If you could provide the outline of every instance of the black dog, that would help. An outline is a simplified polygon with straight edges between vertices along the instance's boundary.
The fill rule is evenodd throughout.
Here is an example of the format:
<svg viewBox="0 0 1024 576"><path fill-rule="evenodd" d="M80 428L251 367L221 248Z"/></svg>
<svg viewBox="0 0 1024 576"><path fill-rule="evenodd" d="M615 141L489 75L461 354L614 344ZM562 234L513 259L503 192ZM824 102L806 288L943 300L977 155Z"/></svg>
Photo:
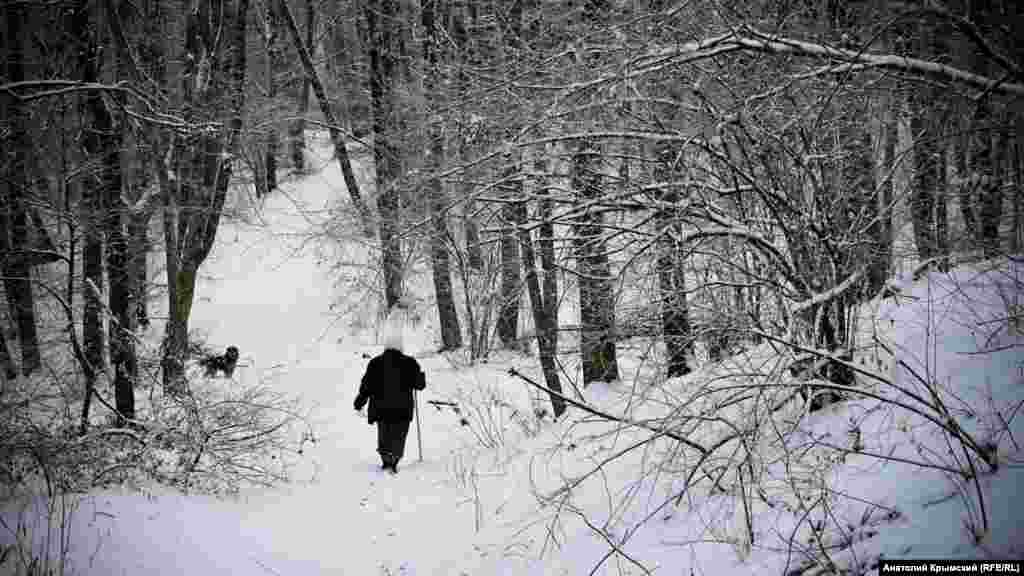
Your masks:
<svg viewBox="0 0 1024 576"><path fill-rule="evenodd" d="M218 371L222 371L227 378L231 378L239 357L239 352L237 347L233 346L228 346L224 355L210 356L204 358L199 361L200 365L205 368L205 375L208 377L216 376Z"/></svg>

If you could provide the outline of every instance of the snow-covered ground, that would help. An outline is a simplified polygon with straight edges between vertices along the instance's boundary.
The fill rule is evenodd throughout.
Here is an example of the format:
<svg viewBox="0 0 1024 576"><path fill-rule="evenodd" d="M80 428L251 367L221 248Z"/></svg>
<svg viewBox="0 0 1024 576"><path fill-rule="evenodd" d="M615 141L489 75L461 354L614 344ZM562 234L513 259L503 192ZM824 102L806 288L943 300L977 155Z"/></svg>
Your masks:
<svg viewBox="0 0 1024 576"><path fill-rule="evenodd" d="M377 304L360 301L341 308L363 310L359 323L334 316L331 304L366 298L366 292L341 293L325 265L339 247L308 239L345 195L334 164L266 199L262 224L225 220L214 251L202 270L191 324L214 344L239 346L243 363L235 377L243 384L261 383L301 398L310 415L317 442L307 448L290 485L275 489L250 489L229 500L157 490L144 494L110 491L83 498L69 522L70 574L411 575L588 574L599 563L598 574L782 574L806 563L810 530L781 476L782 458L763 457L764 496L745 513L734 496L714 493L707 484L687 492L675 506L689 456L664 464L678 444L661 439L611 462L570 493L558 489L651 432L600 422L577 410L555 425L531 415L536 395L506 372L511 367L536 376L535 360L517 354L495 353L487 363L471 365L460 355L431 354L433 327L429 306L408 341L409 351L420 356L429 384L421 399L422 438L411 430L405 459L397 477L380 472L373 429L351 406L366 359L381 349L367 321ZM863 367L909 389L915 386L908 366L941 384L969 432L998 445L999 471L956 486L941 468L957 461L926 421L868 399L837 404L802 421L805 437L844 445L853 428L860 431L863 451L817 468L830 490L787 486L807 498L828 497L833 517L823 519L822 540L839 566L869 568L878 557L1024 557L1022 444L1024 440L1022 331L1007 333L1007 309L1020 313L1020 294L998 294L989 280L1002 277L1004 287L1021 286L1024 271L1005 265L996 273L967 267L904 286L903 296L866 308L872 330L896 357L869 346L856 359ZM587 403L631 419L663 417L689 389L722 379L724 366L708 367L653 389L647 376L635 376L647 344L622 352L623 381L587 389ZM766 371L773 354L766 345L733 359L747 378L753 366ZM973 541L977 504L963 501L978 486L983 492L990 529ZM430 399L461 402L462 415L422 404ZM938 468L923 469L896 462L893 457L933 462ZM877 387L879 397L899 397L889 386ZM743 516L755 518L753 534L747 534ZM541 508L537 495L549 496L554 505ZM612 543L622 551L602 563Z"/></svg>

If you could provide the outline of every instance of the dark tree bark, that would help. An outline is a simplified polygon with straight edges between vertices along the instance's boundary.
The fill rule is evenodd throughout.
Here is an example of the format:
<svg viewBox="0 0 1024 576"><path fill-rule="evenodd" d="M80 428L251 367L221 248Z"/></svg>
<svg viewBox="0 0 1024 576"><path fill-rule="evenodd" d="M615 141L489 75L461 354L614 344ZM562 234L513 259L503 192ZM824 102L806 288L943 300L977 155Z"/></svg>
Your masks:
<svg viewBox="0 0 1024 576"><path fill-rule="evenodd" d="M177 232L180 215L175 190L163 182L163 226L165 247L165 271L168 284L168 316L161 354L161 365L164 390L175 394L184 391L184 364L187 347L188 316L187 310L183 313L180 295L181 291L177 284L179 277L179 259L180 245Z"/></svg>
<svg viewBox="0 0 1024 576"><path fill-rule="evenodd" d="M264 39L266 51L266 87L268 100L272 101L278 97L278 75L285 71L285 67L283 46L280 44L279 31L282 27L280 11L277 2L270 2L267 6L266 20L267 24L264 33ZM276 123L270 122L264 135L263 166L263 175L262 182L258 183L256 187L257 194L270 194L277 186L277 159L280 146L280 138Z"/></svg>
<svg viewBox="0 0 1024 576"><path fill-rule="evenodd" d="M463 202L461 219L464 233L464 238L467 255L467 262L470 269L477 272L483 271L484 261L479 229L477 222L476 203L471 196L472 185L467 184L462 186L463 196L468 199Z"/></svg>
<svg viewBox="0 0 1024 576"><path fill-rule="evenodd" d="M386 305L389 310L399 303L402 293L402 264L400 239L398 235L399 217L399 191L396 185L401 169L394 124L396 120L393 85L397 71L394 50L394 19L398 13L398 8L394 0L372 0L365 6L365 13L368 39L367 46L370 62L369 83L373 116L373 153L376 172L377 201Z"/></svg>
<svg viewBox="0 0 1024 576"><path fill-rule="evenodd" d="M106 157L104 185L108 195L107 204L108 209L106 232L108 251L107 264L110 284L109 305L114 320L109 326L110 359L114 369L115 404L118 414L118 426L124 426L127 419L134 419L134 388L137 377L137 358L132 331L135 323L132 313L132 278L128 260L128 246L123 227L123 219L127 214L121 198L121 184L120 165L116 153Z"/></svg>
<svg viewBox="0 0 1024 576"><path fill-rule="evenodd" d="M104 169L99 179L94 174L84 178L82 184L82 202L84 209L83 279L82 292L84 301L83 320L83 337L84 357L89 366L86 381L86 398L90 400L95 391L95 376L104 366L104 332L102 292L103 288L103 252L102 241L107 173ZM109 113L99 93L92 91L83 96L81 102L81 115L84 127L82 145L87 158L101 159L101 165L105 165L106 157L115 143L112 139L112 128ZM74 35L78 43L78 66L84 82L99 82L99 62L97 34L90 11L90 4L85 0L79 0L73 17ZM88 402L82 414L83 428L88 422Z"/></svg>
<svg viewBox="0 0 1024 576"><path fill-rule="evenodd" d="M872 141L873 160L874 218L869 220L868 235L871 239L869 264L867 272L866 297L871 299L882 290L889 277L892 258L893 228L892 221L892 207L894 198L892 165L895 159L896 127L893 96L887 92L876 98L873 104L871 137Z"/></svg>
<svg viewBox="0 0 1024 576"><path fill-rule="evenodd" d="M441 181L438 177L432 177L428 183L432 224L431 245L432 273L441 331L443 350L458 349L462 344L461 330L452 291L448 246L447 208ZM423 43L425 71L425 90L428 101L429 143L425 167L428 173L438 173L443 162L444 150L443 127L440 112L442 102L440 70L438 66L439 37L436 25L437 0L426 0L421 6L421 20L426 36Z"/></svg>
<svg viewBox="0 0 1024 576"><path fill-rule="evenodd" d="M936 134L937 128L932 121L927 104L923 99L913 104L911 127L914 138L914 148L913 152L914 166L910 204L911 216L915 241L921 262L927 261L939 255L935 222L936 197L940 184L945 179L940 179L938 157L941 152Z"/></svg>
<svg viewBox="0 0 1024 576"><path fill-rule="evenodd" d="M657 266L660 292L662 331L667 353L667 376L671 378L688 374L691 370L688 363L688 356L692 351L693 334L690 325L686 293L684 261L681 247L675 239L679 230L676 215L667 206L675 206L679 200L678 191L670 185L659 194L659 199L666 207L659 210L656 221L658 238L657 247L658 251ZM658 182L667 183L672 180L668 166L672 158L671 150L664 150L654 177Z"/></svg>
<svg viewBox="0 0 1024 576"><path fill-rule="evenodd" d="M129 214L128 230L129 270L131 277L131 303L134 309L135 326L149 327L148 305L148 271L147 256L150 247L148 235L148 230L152 212L148 210L143 214Z"/></svg>
<svg viewBox="0 0 1024 576"><path fill-rule="evenodd" d="M0 273L4 278L4 288L12 319L17 327L22 361L22 373L27 376L42 366L37 334L30 262L27 251L29 247L28 186L28 166L30 147L27 130L28 115L23 105L5 95L0 97L0 110L7 119L10 132L7 139L10 154L4 165L6 169L0 187ZM24 6L17 3L8 3L3 10L6 23L4 44L5 60L0 66L5 66L7 80L12 83L25 80L24 32L25 19Z"/></svg>
<svg viewBox="0 0 1024 576"><path fill-rule="evenodd" d="M297 93L297 116L289 125L290 156L293 168L300 173L306 171L305 158L305 141L304 137L306 124L305 117L308 111L311 88L311 82L308 76L302 79L301 86ZM311 58L315 57L316 44L315 39L316 26L314 5L313 0L305 0L305 27L306 35L305 44L309 49Z"/></svg>
<svg viewBox="0 0 1024 576"><path fill-rule="evenodd" d="M562 392L556 364L556 343L553 339L552 320L548 313L549 308L542 294L536 266L536 261L531 234L525 226L527 219L527 203L524 201L513 205L526 284L530 299L539 354L539 359L548 389L558 394L550 394L554 418L560 417L566 410L565 400L561 396Z"/></svg>
<svg viewBox="0 0 1024 576"><path fill-rule="evenodd" d="M328 126L335 152L351 202L361 218L364 227L367 234L372 234L372 224L369 212L363 200L349 157L342 132L339 127L339 122L331 106L323 85L316 71L309 50L303 41L294 18L285 0L279 0L280 11L304 68L307 80L310 82Z"/></svg>
<svg viewBox="0 0 1024 576"><path fill-rule="evenodd" d="M154 185L152 174L154 169L159 169L152 160L153 155L152 144L145 138L140 145L145 149L136 166L136 193L130 197L133 203L139 203L143 194L152 197L142 206L128 212L127 225L131 298L136 326L149 326L147 286L149 282L147 256L150 250L149 225L157 206L158 196L149 190ZM136 30L141 40L138 46L138 62L133 62L123 49L118 49L119 68L128 76L135 77L136 65L141 66L143 72L156 90L163 91L166 83L165 18L161 0L141 0L130 6L121 6L121 22L112 21L112 27L120 29L121 23L126 28Z"/></svg>
<svg viewBox="0 0 1024 576"><path fill-rule="evenodd" d="M104 105L102 115L94 117L94 123L102 132L102 186L105 196L105 228L107 252L107 270L110 287L108 305L113 318L109 325L109 357L114 370L115 407L117 411L117 426L122 427L135 418L134 389L137 378L137 358L133 335L135 320L133 305L134 294L137 290L129 261L129 250L125 227L130 215L122 194L123 183L120 153L123 146L123 132L115 123L110 112ZM123 104L121 95L112 95L120 108ZM120 62L118 67L123 70L127 63ZM108 0L116 11L115 0Z"/></svg>
<svg viewBox="0 0 1024 576"><path fill-rule="evenodd" d="M985 111L983 106L976 117L978 123L976 136L973 140L970 159L973 172L977 175L980 182L977 215L977 241L986 257L991 258L999 255L1001 246L999 230L1003 209L1003 185L1006 174L1005 167L1006 148L1008 139L1003 137L1003 129L992 126L999 123Z"/></svg>
<svg viewBox="0 0 1024 576"><path fill-rule="evenodd" d="M542 268L544 272L542 287L542 297L546 334L546 342L550 347L550 354L553 361L556 357L558 341L558 311L559 307L558 282L558 269L555 258L554 239L554 226L552 218L552 203L546 179L538 185L537 194L542 197L539 204L539 218L541 222L538 228L538 244ZM547 161L543 157L538 160L538 174L547 174ZM541 350L542 356L545 351Z"/></svg>
<svg viewBox="0 0 1024 576"><path fill-rule="evenodd" d="M832 189L840 191L827 212L827 229L838 231L839 235L832 238L826 232L827 252L835 274L830 283L835 285L864 268L864 276L856 289L839 299L842 306L854 306L860 298L874 296L882 287L887 277L889 248L885 232L888 210L883 215L880 197L884 195L885 183L876 183L875 175L880 171L874 162L879 158L872 146L872 126L863 122L873 114L885 114L869 104L850 103L844 107L837 127L838 139L844 151L835 157L837 181ZM877 132L887 130L883 120L876 119L875 137L877 143ZM845 309L840 315L846 318Z"/></svg>
<svg viewBox="0 0 1024 576"><path fill-rule="evenodd" d="M580 344L584 387L595 381L609 382L618 379L615 337L614 306L609 262L603 239L602 216L591 203L601 196L601 175L599 171L600 154L595 145L588 141L581 141L572 159L572 187L577 196L579 215L574 226L574 244L579 289L580 323Z"/></svg>
<svg viewBox="0 0 1024 576"><path fill-rule="evenodd" d="M469 268L478 272L483 270L484 262L476 213L476 204L472 196L472 186L469 182L470 178L468 171L460 176L465 183L460 184L460 196L465 199L462 204L462 216L461 220ZM452 27L451 36L456 48L456 72L455 85L457 91L465 91L469 85L466 72L470 51L470 42L462 6L457 6L452 15ZM469 124L468 114L463 112L460 124L465 128L459 135L459 160L466 163L471 157L471 131L467 128Z"/></svg>
<svg viewBox="0 0 1024 576"><path fill-rule="evenodd" d="M911 185L910 209L915 241L921 262L936 259L939 267L945 269L948 265L948 217L946 213L946 148L948 135L944 130L945 120L943 106L947 99L939 87L931 85L922 85L910 98L914 169ZM945 32L933 22L922 20L907 26L907 31L912 31L912 39L902 41L910 44L919 54L929 57L947 52Z"/></svg>
<svg viewBox="0 0 1024 576"><path fill-rule="evenodd" d="M1020 111L1012 107L1005 108L987 97L977 101L970 100L964 105L971 121L966 131L966 169L968 192L961 195L961 205L975 244L988 259L1003 253L1000 232L1000 225L1003 215L1004 192L1012 181L1020 196L1020 181L1015 179L1012 164L1013 140L1020 141L1020 131L1011 140L1011 134L1019 125ZM977 25L982 32L990 34L986 41L996 42L996 49L1012 59L1011 66L1016 66L1015 76L1019 82L1021 67L1024 63L1024 43L1021 39L1022 25L1020 3L981 1L954 1L951 7ZM959 41L951 51L957 64L976 74L1000 77L1007 73L1008 68L966 35L958 35Z"/></svg>
<svg viewBox="0 0 1024 576"><path fill-rule="evenodd" d="M512 348L517 346L517 332L519 313L521 288L519 242L516 237L514 226L516 219L516 204L512 202L502 204L502 232L499 240L501 261L501 280L499 309L496 327L500 340L505 347ZM506 199L519 199L522 194L522 182L514 171L514 165L506 169L504 176L506 180L504 195Z"/></svg>

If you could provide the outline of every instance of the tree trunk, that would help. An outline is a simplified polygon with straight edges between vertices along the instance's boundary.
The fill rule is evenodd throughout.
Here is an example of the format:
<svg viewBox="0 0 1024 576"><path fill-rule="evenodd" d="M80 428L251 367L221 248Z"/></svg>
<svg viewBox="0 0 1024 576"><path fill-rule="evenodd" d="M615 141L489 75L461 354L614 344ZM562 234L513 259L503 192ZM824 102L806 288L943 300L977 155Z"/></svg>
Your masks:
<svg viewBox="0 0 1024 576"><path fill-rule="evenodd" d="M123 182L120 152L123 146L123 132L115 126L109 111L104 107L105 116L102 121L106 133L103 137L102 166L103 189L106 195L105 227L107 251L107 270L110 287L108 304L112 317L109 327L109 357L114 370L114 391L117 414L117 426L122 427L135 418L134 391L137 374L137 359L133 333L135 325L132 303L135 290L133 272L129 260L129 249L125 231L125 225L130 216L122 195ZM120 108L122 97L115 95ZM118 66L123 70L125 65L122 61Z"/></svg>
<svg viewBox="0 0 1024 576"><path fill-rule="evenodd" d="M148 210L143 214L128 214L128 229L129 273L132 278L131 291L131 303L134 308L135 325L145 327L149 325L147 288L148 284L148 268L147 257L149 250L148 228L152 213Z"/></svg>
<svg viewBox="0 0 1024 576"><path fill-rule="evenodd" d="M476 204L472 198L468 198L463 204L463 214L462 218L467 254L468 265L473 270L477 272L482 272L484 265L483 253L480 238L479 228L477 223ZM471 186L468 185L463 188L467 191L464 196L470 193Z"/></svg>
<svg viewBox="0 0 1024 576"><path fill-rule="evenodd" d="M572 187L576 194L582 213L576 219L574 238L580 313L580 344L584 387L595 381L611 382L619 378L618 372L615 341L614 306L609 263L603 239L602 220L601 214L592 212L593 206L583 206L601 196L601 175L599 171L600 154L595 145L588 141L581 141L573 157Z"/></svg>
<svg viewBox="0 0 1024 576"><path fill-rule="evenodd" d="M104 368L104 331L102 294L103 288L103 253L102 238L104 218L104 200L107 195L108 173L104 168L102 177L87 176L82 183L82 203L84 207L83 283L82 292L84 301L83 322L83 334L84 356L89 368L86 372L86 398L90 399L95 390L94 375ZM108 110L99 92L88 92L82 97L80 114L84 124L82 144L87 159L100 159L102 167L106 165L106 155L118 149L112 140L112 128ZM79 42L78 63L83 82L94 83L99 81L99 48L96 37L96 32L90 13L90 4L85 0L80 0L76 6L73 23L75 39ZM83 428L88 420L88 414L83 411Z"/></svg>
<svg viewBox="0 0 1024 576"><path fill-rule="evenodd" d="M992 116L988 113L983 116L979 115L979 126L974 127L978 132L972 156L972 167L978 176L981 183L977 219L978 242L987 258L992 258L1001 254L999 229L1003 208L1003 193L1005 148L1007 139L1003 137L1003 129L992 127L989 120ZM993 118L991 123L998 124Z"/></svg>
<svg viewBox="0 0 1024 576"><path fill-rule="evenodd" d="M470 182L471 178L469 168L460 175L463 182L459 186L460 197L464 199L462 205L462 225L469 268L478 272L483 271L483 256L476 213L476 204L472 195L473 186ZM462 9L463 5L459 5L454 11L451 22L451 36L457 53L455 89L464 92L469 86L466 70L470 52L470 41ZM469 113L461 112L460 124L463 128L459 134L459 161L465 163L469 162L471 153L472 128L464 128L470 126Z"/></svg>
<svg viewBox="0 0 1024 576"><path fill-rule="evenodd" d="M526 256L520 253L520 244L515 227L521 218L519 214L524 190L522 154L518 151L504 156L506 164L502 176L504 181L505 199L515 201L502 204L502 231L499 241L500 245L502 277L500 298L501 299L497 329L500 338L505 348L518 348L520 344L517 338L517 333L523 283L520 276L520 260ZM497 59L502 62L510 60L507 50L520 44L521 10L521 2L515 2L510 4L501 28L501 39L498 43ZM533 266L532 262L528 264L523 262L522 267Z"/></svg>
<svg viewBox="0 0 1024 576"><path fill-rule="evenodd" d="M282 27L282 19L277 2L270 2L267 7L266 24L264 35L266 58L265 69L267 98L271 106L275 106L275 101L278 96L278 77L287 71L284 59L284 51L279 39L279 31ZM264 136L263 165L263 175L262 182L258 182L256 189L257 193L270 194L277 186L277 159L280 146L280 138L277 122L269 121Z"/></svg>
<svg viewBox="0 0 1024 576"><path fill-rule="evenodd" d="M297 110L296 118L289 124L289 132L291 163L296 172L302 173L306 171L305 158L305 141L304 136L310 95L311 83L308 76L303 78L301 87L298 91ZM315 13L313 0L305 0L305 15L306 37L305 44L309 49L311 58L315 57L316 48L315 35Z"/></svg>
<svg viewBox="0 0 1024 576"><path fill-rule="evenodd" d="M442 343L442 350L453 350L462 346L461 330L452 290L449 255L447 245L448 231L445 219L443 196L439 181L434 179L431 192L434 200L432 211L433 229L431 247L433 280L441 329Z"/></svg>
<svg viewBox="0 0 1024 576"><path fill-rule="evenodd" d="M541 222L538 228L538 243L542 268L544 272L542 288L542 301L544 305L544 313L547 343L550 347L550 353L554 361L557 352L559 323L558 318L559 303L558 286L558 269L555 258L554 241L554 225L552 219L552 203L546 179L538 187L537 192L542 198L539 205L539 218ZM547 173L547 159L542 156L537 159L537 170L542 175Z"/></svg>
<svg viewBox="0 0 1024 576"><path fill-rule="evenodd" d="M866 296L872 298L881 291L889 277L892 256L893 230L892 212L895 171L894 172L896 135L895 115L893 111L893 97L886 90L873 101L874 109L869 120L872 143L873 158L874 218L870 220L868 234L871 240L869 267L867 273Z"/></svg>
<svg viewBox="0 0 1024 576"><path fill-rule="evenodd" d="M519 242L516 237L514 226L516 219L516 203L509 202L502 205L502 229L499 241L501 261L501 281L499 311L496 328L502 344L508 348L515 348L517 344L517 332L521 291ZM518 177L514 165L509 165L503 175L506 180L504 195L506 199L519 199L522 194L522 182Z"/></svg>
<svg viewBox="0 0 1024 576"><path fill-rule="evenodd" d="M910 207L914 236L920 261L924 262L938 256L935 222L935 200L941 180L937 160L940 149L937 141L936 126L932 124L926 101L923 96L914 105L911 122L911 128L914 140L913 156L914 162Z"/></svg>
<svg viewBox="0 0 1024 576"><path fill-rule="evenodd" d="M363 225L367 234L372 234L372 222L368 209L363 201L359 187L352 168L339 122L331 107L323 85L315 69L310 52L303 41L294 18L285 0L280 0L279 4L281 13L302 62L308 82L310 82L320 104L321 110L328 125L336 156L352 203L362 220ZM372 8L367 8L367 14L373 12Z"/></svg>
<svg viewBox="0 0 1024 576"><path fill-rule="evenodd" d="M129 265L127 240L124 233L122 220L126 212L121 197L121 181L119 161L116 150L107 157L108 165L104 170L107 174L105 185L108 194L107 233L108 259L108 274L110 283L109 306L114 320L109 324L110 357L114 370L115 404L118 414L118 426L124 426L127 419L134 419L134 388L137 377L137 361L133 330L135 323L132 312L132 271Z"/></svg>
<svg viewBox="0 0 1024 576"><path fill-rule="evenodd" d="M377 0L368 3L365 9L368 40L367 46L370 61L369 82L373 115L373 153L375 165L379 224L386 307L390 310L399 303L402 293L402 263L400 239L398 235L399 219L399 191L396 185L401 169L393 126L395 119L393 83L396 66L392 37L393 18L397 15L397 8L393 0Z"/></svg>
<svg viewBox="0 0 1024 576"><path fill-rule="evenodd" d="M139 31L142 41L140 46L138 63L157 88L164 89L166 81L166 57L164 44L166 40L165 17L160 0L142 0L135 4L135 8L124 10L121 19L126 26ZM157 207L155 202L140 211L129 212L127 226L129 258L129 272L132 276L131 291L131 301L137 326L148 327L149 323L147 290L148 284L148 268L147 257L150 247L148 235L150 222ZM152 175L154 170L163 168L152 161L154 154L151 143L146 142L147 149L136 168L138 174L136 188L143 194L151 194L150 189L154 185ZM124 73L136 80L138 71L128 58L123 48L118 46L118 60ZM137 203L141 195L137 195L130 200ZM115 32L114 41L119 42Z"/></svg>
<svg viewBox="0 0 1024 576"><path fill-rule="evenodd" d="M432 273L441 331L443 350L457 349L462 346L461 330L452 291L448 246L447 207L440 177L432 177L428 183L432 224L431 245ZM444 157L443 127L440 112L442 97L440 90L442 82L438 61L439 42L435 22L437 1L426 1L421 6L421 20L426 35L423 44L425 70L425 90L428 103L429 141L425 168L427 172L436 174L440 170Z"/></svg>
<svg viewBox="0 0 1024 576"><path fill-rule="evenodd" d="M27 133L27 114L22 104L6 96L0 96L2 116L8 119L9 133L7 137L9 157L5 163L7 169L0 187L0 270L3 276L6 296L12 318L17 327L22 360L22 373L27 376L42 366L37 334L30 261L26 251L29 247L28 226L28 180L27 175L30 146ZM23 29L25 18L24 7L15 2L5 5L6 79L12 83L24 81L24 66Z"/></svg>
<svg viewBox="0 0 1024 576"><path fill-rule="evenodd" d="M692 348L692 335L686 298L685 269L680 247L674 239L679 230L675 215L667 206L674 206L679 200L678 192L670 187L659 194L659 199L666 207L659 210L656 221L657 225L658 249L657 265L660 291L662 331L667 353L667 376L671 378L688 374L691 370L688 363L688 356ZM672 160L670 150L665 150L654 176L658 182L667 183L672 179L666 165Z"/></svg>
<svg viewBox="0 0 1024 576"><path fill-rule="evenodd" d="M164 201L162 216L165 246L165 268L168 291L168 314L161 354L161 363L164 391L172 393L184 392L184 364L187 347L187 315L183 315L179 305L179 292L178 288L180 243L177 234L179 214L175 187L164 182L162 186Z"/></svg>
<svg viewBox="0 0 1024 576"><path fill-rule="evenodd" d="M548 313L549 308L542 294L536 267L536 259L530 232L525 227L527 219L527 203L524 201L513 205L515 220L521 251L521 258L525 275L525 281L530 298L540 362L548 389L556 393L549 395L555 419L559 418L566 410L566 403L561 396L562 392L556 364L556 342L552 339L551 318Z"/></svg>

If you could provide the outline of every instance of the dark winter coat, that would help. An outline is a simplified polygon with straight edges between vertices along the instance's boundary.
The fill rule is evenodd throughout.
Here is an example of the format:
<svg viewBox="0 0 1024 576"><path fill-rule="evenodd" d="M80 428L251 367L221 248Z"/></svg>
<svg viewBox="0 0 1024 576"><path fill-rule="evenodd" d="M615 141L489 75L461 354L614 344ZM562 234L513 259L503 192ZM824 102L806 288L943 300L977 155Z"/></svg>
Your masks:
<svg viewBox="0 0 1024 576"><path fill-rule="evenodd" d="M423 390L425 386L425 376L416 360L397 350L389 348L371 360L362 379L359 391L354 403L355 410L359 410L369 401L368 418L370 424L380 421L395 422L412 420L414 407L413 390Z"/></svg>

